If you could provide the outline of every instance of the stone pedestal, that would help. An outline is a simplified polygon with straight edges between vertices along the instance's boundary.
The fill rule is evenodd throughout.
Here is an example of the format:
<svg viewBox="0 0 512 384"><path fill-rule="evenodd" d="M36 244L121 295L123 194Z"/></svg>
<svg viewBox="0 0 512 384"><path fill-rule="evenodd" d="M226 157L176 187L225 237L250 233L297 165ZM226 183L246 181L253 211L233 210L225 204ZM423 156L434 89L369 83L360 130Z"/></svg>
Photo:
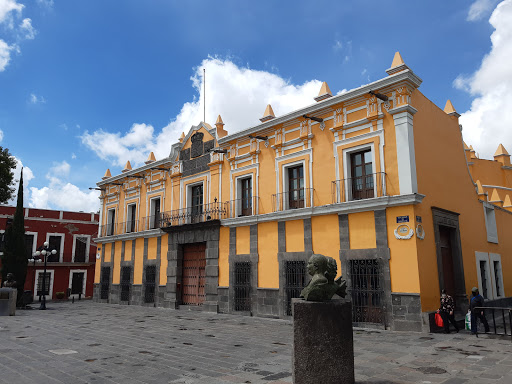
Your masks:
<svg viewBox="0 0 512 384"><path fill-rule="evenodd" d="M355 379L354 370L353 330L352 325L351 302L346 300L333 300L329 302L310 302L299 299L293 299L292 303L293 313L293 325L294 341L292 367L294 384L311 384L315 383L329 384L354 383Z"/></svg>
<svg viewBox="0 0 512 384"><path fill-rule="evenodd" d="M0 316L15 316L17 297L17 290L12 288L0 288Z"/></svg>

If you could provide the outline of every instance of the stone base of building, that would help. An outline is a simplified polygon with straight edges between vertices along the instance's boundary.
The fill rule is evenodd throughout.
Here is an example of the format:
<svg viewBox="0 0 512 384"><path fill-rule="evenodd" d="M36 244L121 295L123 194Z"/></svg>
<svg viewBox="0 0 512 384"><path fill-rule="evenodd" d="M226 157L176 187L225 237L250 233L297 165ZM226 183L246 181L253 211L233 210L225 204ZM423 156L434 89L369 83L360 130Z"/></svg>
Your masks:
<svg viewBox="0 0 512 384"><path fill-rule="evenodd" d="M327 384L350 383L355 383L353 336L351 302L346 300L332 300L328 302L311 302L293 298L292 302L293 314L293 355L292 359L293 383L298 384L323 383Z"/></svg>
<svg viewBox="0 0 512 384"><path fill-rule="evenodd" d="M420 295L416 293L391 293L392 311L392 318L390 322L390 329L396 331L410 331L421 332L424 327L424 322L422 317Z"/></svg>

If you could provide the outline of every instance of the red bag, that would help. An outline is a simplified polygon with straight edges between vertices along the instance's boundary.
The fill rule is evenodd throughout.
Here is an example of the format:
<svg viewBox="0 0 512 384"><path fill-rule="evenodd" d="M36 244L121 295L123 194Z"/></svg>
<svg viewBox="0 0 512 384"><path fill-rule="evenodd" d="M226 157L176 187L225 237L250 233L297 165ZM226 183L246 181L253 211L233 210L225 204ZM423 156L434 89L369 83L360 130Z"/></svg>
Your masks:
<svg viewBox="0 0 512 384"><path fill-rule="evenodd" d="M435 313L435 322L438 327L442 328L444 325L442 317L439 313Z"/></svg>

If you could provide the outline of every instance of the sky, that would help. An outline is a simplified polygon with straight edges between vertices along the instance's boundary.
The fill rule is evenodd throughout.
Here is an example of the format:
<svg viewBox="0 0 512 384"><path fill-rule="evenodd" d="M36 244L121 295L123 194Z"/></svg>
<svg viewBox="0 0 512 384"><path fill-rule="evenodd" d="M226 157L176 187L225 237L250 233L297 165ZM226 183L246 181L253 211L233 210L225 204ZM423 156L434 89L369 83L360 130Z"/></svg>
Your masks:
<svg viewBox="0 0 512 384"><path fill-rule="evenodd" d="M229 134L257 125L267 104L271 104L276 116L313 104L324 80L335 95L385 77L395 52L399 51L407 65L422 79L421 92L442 109L449 98L459 113L465 142L473 146L481 158L491 159L499 143L512 150L512 109L509 102L512 89L512 0L483 0L379 1L361 0L333 1L317 0L255 1L85 0L0 0L0 145L17 158L16 180L24 166L24 200L27 207L96 212L99 208L98 191L91 190L109 168L113 175L119 174L128 160L134 168L143 164L152 150L158 160L166 157L181 134L203 120L203 97L206 96L206 121L212 125L220 113ZM203 91L203 68L206 72L205 95Z"/></svg>

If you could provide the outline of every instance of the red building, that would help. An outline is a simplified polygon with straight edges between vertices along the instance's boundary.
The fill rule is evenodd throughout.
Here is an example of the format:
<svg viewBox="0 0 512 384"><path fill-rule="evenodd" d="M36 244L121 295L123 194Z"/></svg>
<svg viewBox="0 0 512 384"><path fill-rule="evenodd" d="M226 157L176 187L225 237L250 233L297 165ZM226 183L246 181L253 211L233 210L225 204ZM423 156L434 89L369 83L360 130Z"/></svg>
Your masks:
<svg viewBox="0 0 512 384"><path fill-rule="evenodd" d="M80 294L84 297L92 297L96 254L96 244L91 240L97 237L99 214L95 213L73 212L28 208L24 208L25 218L25 230L26 254L28 259L33 259L35 251L45 243L49 242L49 248L58 252L54 255L50 255L47 260L46 299L56 299L56 292L66 292L69 287L71 294L76 297ZM42 292L44 265L43 261L31 261L28 265L26 281L24 289L32 291L34 295L34 300L38 300ZM9 206L0 206L0 253L3 252L5 230L12 220L15 212L15 207Z"/></svg>

